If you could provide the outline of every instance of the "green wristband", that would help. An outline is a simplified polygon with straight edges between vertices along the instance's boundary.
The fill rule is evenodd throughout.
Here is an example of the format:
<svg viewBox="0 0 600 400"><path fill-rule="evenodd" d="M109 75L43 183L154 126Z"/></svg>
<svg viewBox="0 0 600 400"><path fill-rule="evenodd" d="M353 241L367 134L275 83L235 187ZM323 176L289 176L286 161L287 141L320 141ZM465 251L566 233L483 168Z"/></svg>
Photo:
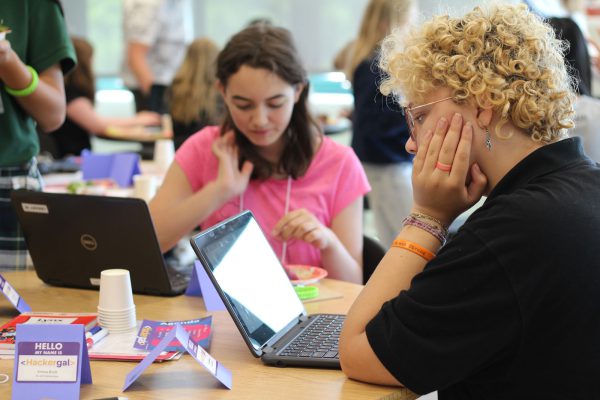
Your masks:
<svg viewBox="0 0 600 400"><path fill-rule="evenodd" d="M32 80L28 86L22 89L13 89L6 86L5 87L6 92L15 97L23 97L28 96L34 92L37 88L39 83L39 77L37 71L31 66L27 65L26 67L30 72L32 76Z"/></svg>

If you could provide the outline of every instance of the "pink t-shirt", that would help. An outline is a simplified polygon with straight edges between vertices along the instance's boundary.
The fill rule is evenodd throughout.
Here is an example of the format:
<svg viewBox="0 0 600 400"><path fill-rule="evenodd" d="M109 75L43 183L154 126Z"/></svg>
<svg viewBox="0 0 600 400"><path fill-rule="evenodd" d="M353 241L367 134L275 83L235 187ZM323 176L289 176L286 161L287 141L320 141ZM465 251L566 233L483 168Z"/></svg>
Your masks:
<svg viewBox="0 0 600 400"><path fill-rule="evenodd" d="M305 208L315 215L324 226L330 227L333 220L341 211L359 197L364 195L371 189L361 164L351 148L337 143L325 136L321 145L304 176L292 181L291 186L289 211L301 208ZM281 258L283 247L283 242L272 237L270 232L284 214L288 179L276 179L270 178L266 180L251 180L243 196L243 207L252 211L268 239L277 256ZM180 147L176 154L175 159L184 172L194 192L198 191L206 184L216 179L218 168L218 161L211 149L212 142L220 135L220 127L211 126L203 129L192 136ZM304 241L292 240L287 242L286 263L321 266L320 250ZM240 196L230 200L201 223L203 229L213 225L240 212Z"/></svg>

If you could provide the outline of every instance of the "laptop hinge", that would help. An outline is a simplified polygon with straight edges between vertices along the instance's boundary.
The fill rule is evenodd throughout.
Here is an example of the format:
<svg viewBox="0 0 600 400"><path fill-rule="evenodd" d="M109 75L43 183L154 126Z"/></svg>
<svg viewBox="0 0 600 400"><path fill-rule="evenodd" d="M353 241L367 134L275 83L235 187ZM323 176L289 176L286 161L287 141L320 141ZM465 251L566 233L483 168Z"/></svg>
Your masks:
<svg viewBox="0 0 600 400"><path fill-rule="evenodd" d="M304 322L308 319L305 314L300 314L296 319L290 322L287 326L282 329L272 337L265 343L261 349L262 353L267 353L273 350L272 346L276 344L280 339L290 332L293 326L295 326Z"/></svg>

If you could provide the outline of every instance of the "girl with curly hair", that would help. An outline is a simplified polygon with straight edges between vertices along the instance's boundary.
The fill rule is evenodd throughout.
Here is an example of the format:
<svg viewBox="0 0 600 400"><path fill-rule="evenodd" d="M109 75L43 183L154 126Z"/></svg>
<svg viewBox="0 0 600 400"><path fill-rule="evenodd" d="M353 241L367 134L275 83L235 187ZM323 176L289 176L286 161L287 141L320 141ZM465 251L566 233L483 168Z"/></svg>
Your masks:
<svg viewBox="0 0 600 400"><path fill-rule="evenodd" d="M568 138L566 130L572 126L573 84L564 66L564 47L551 28L522 5L494 5L484 9L479 7L459 18L438 16L403 38L391 34L385 41L381 65L388 75L381 88L384 93L401 92L411 136L405 148L415 154L412 179L414 193L412 213L404 220L404 227L349 312L340 340L340 358L343 371L351 378L380 384L403 385L421 395L438 389L440 399L598 398L597 372L600 365L600 258L592 242L600 236L600 168L583 153L580 138ZM484 195L488 197L445 246L448 225Z"/></svg>

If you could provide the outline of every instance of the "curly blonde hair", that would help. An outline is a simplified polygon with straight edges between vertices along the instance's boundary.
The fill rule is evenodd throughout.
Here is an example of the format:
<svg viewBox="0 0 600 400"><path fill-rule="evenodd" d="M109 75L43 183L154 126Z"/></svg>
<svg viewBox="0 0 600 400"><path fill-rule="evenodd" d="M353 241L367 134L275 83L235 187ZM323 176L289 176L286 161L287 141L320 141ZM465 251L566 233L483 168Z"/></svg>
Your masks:
<svg viewBox="0 0 600 400"><path fill-rule="evenodd" d="M490 107L500 115L500 121L496 127L496 135L502 138L509 138L499 134L500 128L510 120L517 127L526 131L534 141L548 143L566 136L566 129L573 127L573 83L566 70L563 58L565 44L556 38L552 29L523 5L506 5L493 5L486 9L477 7L462 18L451 18L447 16L438 16L402 38L395 31L384 40L380 65L387 75L381 85L381 91L386 95L400 93L414 101L422 101L426 94L437 88L444 87L449 88L457 103L471 101L479 107Z"/></svg>

